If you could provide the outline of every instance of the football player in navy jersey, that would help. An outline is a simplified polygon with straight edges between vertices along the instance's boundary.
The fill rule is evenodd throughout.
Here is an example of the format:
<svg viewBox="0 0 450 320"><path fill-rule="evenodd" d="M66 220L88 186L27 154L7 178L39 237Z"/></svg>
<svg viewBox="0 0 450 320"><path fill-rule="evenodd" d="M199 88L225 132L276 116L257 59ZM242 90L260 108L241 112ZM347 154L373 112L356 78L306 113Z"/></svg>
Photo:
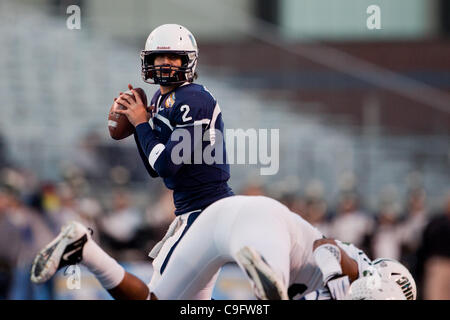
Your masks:
<svg viewBox="0 0 450 320"><path fill-rule="evenodd" d="M193 83L196 73L198 50L195 39L187 29L179 25L169 24L155 29L148 37L145 47L141 54L142 64L142 77L145 82L159 84L160 88L153 96L151 103L154 113L152 120L153 130L148 120L145 107L140 99L135 100L127 94L121 94L117 100L115 106L119 103L127 107L126 111L115 109L117 113L125 114L136 128L135 138L139 153L148 172L153 177L161 177L168 188L173 190L174 201L177 215L200 211L215 201L233 194L227 182L230 177L229 165L225 162L226 156L224 140L220 140L223 158L219 161L209 164L204 163L202 157L194 159L194 150L200 149L200 156L211 141L203 141L204 133L217 132L223 136L223 122L220 108L216 100L204 86ZM192 156L182 158L189 160L174 164L172 150L179 142L181 135L190 137ZM195 136L195 127L201 128L201 133Z"/></svg>

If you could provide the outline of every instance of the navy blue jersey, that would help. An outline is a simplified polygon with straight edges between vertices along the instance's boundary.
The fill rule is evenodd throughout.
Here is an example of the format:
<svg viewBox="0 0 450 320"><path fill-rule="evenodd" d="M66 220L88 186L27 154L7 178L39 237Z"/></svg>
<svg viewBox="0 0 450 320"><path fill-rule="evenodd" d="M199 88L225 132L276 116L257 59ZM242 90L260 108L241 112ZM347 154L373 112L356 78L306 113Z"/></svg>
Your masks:
<svg viewBox="0 0 450 320"><path fill-rule="evenodd" d="M231 188L227 185L230 175L229 166L226 162L225 140L218 136L224 137L224 126L219 105L212 95L202 85L187 83L162 96L159 88L151 100L151 105L154 106L153 129L148 122L141 124L136 127L135 139L142 159L151 177L162 177L166 186L174 191L173 196L177 215L204 208L222 198L233 195ZM205 150L214 157L214 161L205 161L203 155Z"/></svg>

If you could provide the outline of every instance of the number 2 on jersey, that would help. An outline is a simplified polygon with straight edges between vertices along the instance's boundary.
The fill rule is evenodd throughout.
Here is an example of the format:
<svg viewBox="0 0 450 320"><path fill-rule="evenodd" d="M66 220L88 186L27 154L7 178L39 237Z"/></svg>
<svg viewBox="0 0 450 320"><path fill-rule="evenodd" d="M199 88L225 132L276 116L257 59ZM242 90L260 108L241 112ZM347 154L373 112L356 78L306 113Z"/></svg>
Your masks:
<svg viewBox="0 0 450 320"><path fill-rule="evenodd" d="M184 112L182 116L182 120L185 122L190 121L188 120L192 120L192 117L187 117L188 112L189 114L190 109L189 105L182 105L180 108L181 111L185 111Z"/></svg>

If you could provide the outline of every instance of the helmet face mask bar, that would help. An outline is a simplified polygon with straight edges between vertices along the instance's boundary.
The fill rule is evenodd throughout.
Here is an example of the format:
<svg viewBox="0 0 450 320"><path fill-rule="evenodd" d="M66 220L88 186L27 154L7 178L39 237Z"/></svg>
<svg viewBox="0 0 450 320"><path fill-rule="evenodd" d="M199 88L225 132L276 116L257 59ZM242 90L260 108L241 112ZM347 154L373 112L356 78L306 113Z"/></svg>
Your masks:
<svg viewBox="0 0 450 320"><path fill-rule="evenodd" d="M185 82L192 82L194 78L194 68L197 61L196 52L172 51L148 51L142 50L140 55L141 59L141 74L143 81L151 84L170 85L181 84ZM180 57L182 61L182 66L178 67L169 65L155 65L154 62L156 56L161 54L174 54Z"/></svg>

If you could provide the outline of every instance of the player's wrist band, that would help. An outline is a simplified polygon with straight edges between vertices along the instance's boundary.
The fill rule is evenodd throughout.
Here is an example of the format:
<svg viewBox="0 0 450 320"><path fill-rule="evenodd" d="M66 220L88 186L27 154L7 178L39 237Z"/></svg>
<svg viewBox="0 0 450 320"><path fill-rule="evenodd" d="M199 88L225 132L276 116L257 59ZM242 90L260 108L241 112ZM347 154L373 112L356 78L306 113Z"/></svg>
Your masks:
<svg viewBox="0 0 450 320"><path fill-rule="evenodd" d="M339 247L333 244L326 243L321 245L314 250L313 255L318 266L322 272L323 276L323 279L325 283L333 277L342 274L342 268L340 263L341 259L341 253Z"/></svg>

